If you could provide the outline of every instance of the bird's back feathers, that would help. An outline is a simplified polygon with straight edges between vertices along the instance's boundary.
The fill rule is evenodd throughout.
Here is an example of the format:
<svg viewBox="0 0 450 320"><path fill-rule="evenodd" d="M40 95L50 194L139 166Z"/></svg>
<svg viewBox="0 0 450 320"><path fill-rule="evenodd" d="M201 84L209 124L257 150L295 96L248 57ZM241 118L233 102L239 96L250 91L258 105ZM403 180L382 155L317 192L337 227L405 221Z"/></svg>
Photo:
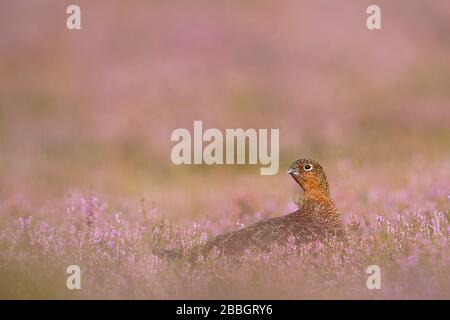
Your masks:
<svg viewBox="0 0 450 320"><path fill-rule="evenodd" d="M335 235L340 236L342 233L342 224L338 213L333 203L318 203L304 202L301 208L294 212L284 216L269 219L258 222L245 228L218 236L212 239L203 245L194 249L192 254L196 256L200 255L205 256L214 248L218 249L222 253L226 255L234 255L243 253L246 249L267 250L273 245L278 245L282 246L293 240L297 245L326 237Z"/></svg>

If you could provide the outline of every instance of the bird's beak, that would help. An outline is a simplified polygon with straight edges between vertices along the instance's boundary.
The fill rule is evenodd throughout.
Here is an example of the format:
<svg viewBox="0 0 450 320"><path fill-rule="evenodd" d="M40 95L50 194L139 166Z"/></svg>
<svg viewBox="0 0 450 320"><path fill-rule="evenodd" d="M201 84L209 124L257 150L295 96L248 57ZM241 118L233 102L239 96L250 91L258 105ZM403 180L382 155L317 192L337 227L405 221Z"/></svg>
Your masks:
<svg viewBox="0 0 450 320"><path fill-rule="evenodd" d="M295 170L291 167L290 167L287 172L287 174L291 174L295 172Z"/></svg>

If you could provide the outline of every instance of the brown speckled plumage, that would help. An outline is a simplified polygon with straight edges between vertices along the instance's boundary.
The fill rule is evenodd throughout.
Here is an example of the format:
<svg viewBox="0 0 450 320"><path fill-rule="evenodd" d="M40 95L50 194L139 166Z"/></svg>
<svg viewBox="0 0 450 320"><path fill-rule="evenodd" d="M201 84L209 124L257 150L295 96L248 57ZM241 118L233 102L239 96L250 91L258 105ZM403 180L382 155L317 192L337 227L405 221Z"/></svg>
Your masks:
<svg viewBox="0 0 450 320"><path fill-rule="evenodd" d="M334 203L330 197L329 188L325 173L319 163L310 159L301 159L294 162L289 169L288 172L301 187L305 194L303 202L298 210L287 215L262 221L240 230L217 236L202 246L195 248L192 254L193 257L200 255L206 256L215 246L222 254L233 255L242 253L247 249L267 250L273 244L284 245L292 239L298 244L320 239L329 236L342 236L343 229L341 218Z"/></svg>

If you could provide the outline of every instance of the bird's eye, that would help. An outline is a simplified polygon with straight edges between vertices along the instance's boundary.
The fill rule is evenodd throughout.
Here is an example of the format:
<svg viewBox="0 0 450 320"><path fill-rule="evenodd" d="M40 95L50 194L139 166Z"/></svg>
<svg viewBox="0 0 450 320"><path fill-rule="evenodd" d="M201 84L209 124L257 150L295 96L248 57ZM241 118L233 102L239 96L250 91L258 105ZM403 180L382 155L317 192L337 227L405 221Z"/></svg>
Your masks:
<svg viewBox="0 0 450 320"><path fill-rule="evenodd" d="M307 164L304 166L304 170L307 171L311 171L313 168L313 166L309 164Z"/></svg>

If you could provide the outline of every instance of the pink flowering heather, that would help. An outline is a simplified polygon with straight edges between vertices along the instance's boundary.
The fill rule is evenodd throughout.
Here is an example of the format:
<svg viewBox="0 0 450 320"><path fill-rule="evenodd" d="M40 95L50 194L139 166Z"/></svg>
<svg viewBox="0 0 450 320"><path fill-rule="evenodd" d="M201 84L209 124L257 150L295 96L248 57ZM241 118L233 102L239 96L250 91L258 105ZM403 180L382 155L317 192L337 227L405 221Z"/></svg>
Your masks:
<svg viewBox="0 0 450 320"><path fill-rule="evenodd" d="M345 241L332 240L314 242L296 247L294 240L285 247L275 246L265 253L245 252L238 260L225 257L216 252L200 260L194 266L185 258L163 258L154 254L153 248L160 247L186 252L195 245L204 242L208 235L220 232L215 223L204 223L202 227L195 223L190 227L175 225L158 215L130 220L120 213L103 206L92 206L90 214L102 217L94 221L86 220L86 200L80 197L70 210L71 218L60 224L55 224L48 219L19 218L0 233L2 297L65 298L308 298L448 298L450 258L450 209L414 211L408 212L408 208L394 216L376 216L373 223L356 215L348 216ZM65 268L72 264L79 265L83 273L83 289L78 292L70 292L65 287ZM374 264L380 266L382 273L382 289L369 291L366 286L366 268Z"/></svg>
<svg viewBox="0 0 450 320"><path fill-rule="evenodd" d="M188 5L183 1L76 1L82 11L82 30L66 29L66 4L52 0L29 1L1 0L0 13L0 299L43 298L55 299L108 298L178 299L185 298L393 299L428 298L450 299L450 67L449 60L450 0L412 0L380 1L382 30L367 30L366 1L203 1ZM257 221L294 212L304 196L298 186L285 172L290 164L298 158L314 158L324 167L332 197L344 221L346 236L343 241L330 240L299 245L290 240L284 247L271 246L267 252L247 251L235 258L222 256L217 250L193 263L186 257L192 248L220 234L246 227ZM207 128L279 129L279 173L262 177L258 165L175 165L171 160L171 133L178 128L191 128L197 119ZM81 289L67 289L67 267L75 265L81 268ZM381 274L380 289L368 289L368 266L379 266Z"/></svg>

